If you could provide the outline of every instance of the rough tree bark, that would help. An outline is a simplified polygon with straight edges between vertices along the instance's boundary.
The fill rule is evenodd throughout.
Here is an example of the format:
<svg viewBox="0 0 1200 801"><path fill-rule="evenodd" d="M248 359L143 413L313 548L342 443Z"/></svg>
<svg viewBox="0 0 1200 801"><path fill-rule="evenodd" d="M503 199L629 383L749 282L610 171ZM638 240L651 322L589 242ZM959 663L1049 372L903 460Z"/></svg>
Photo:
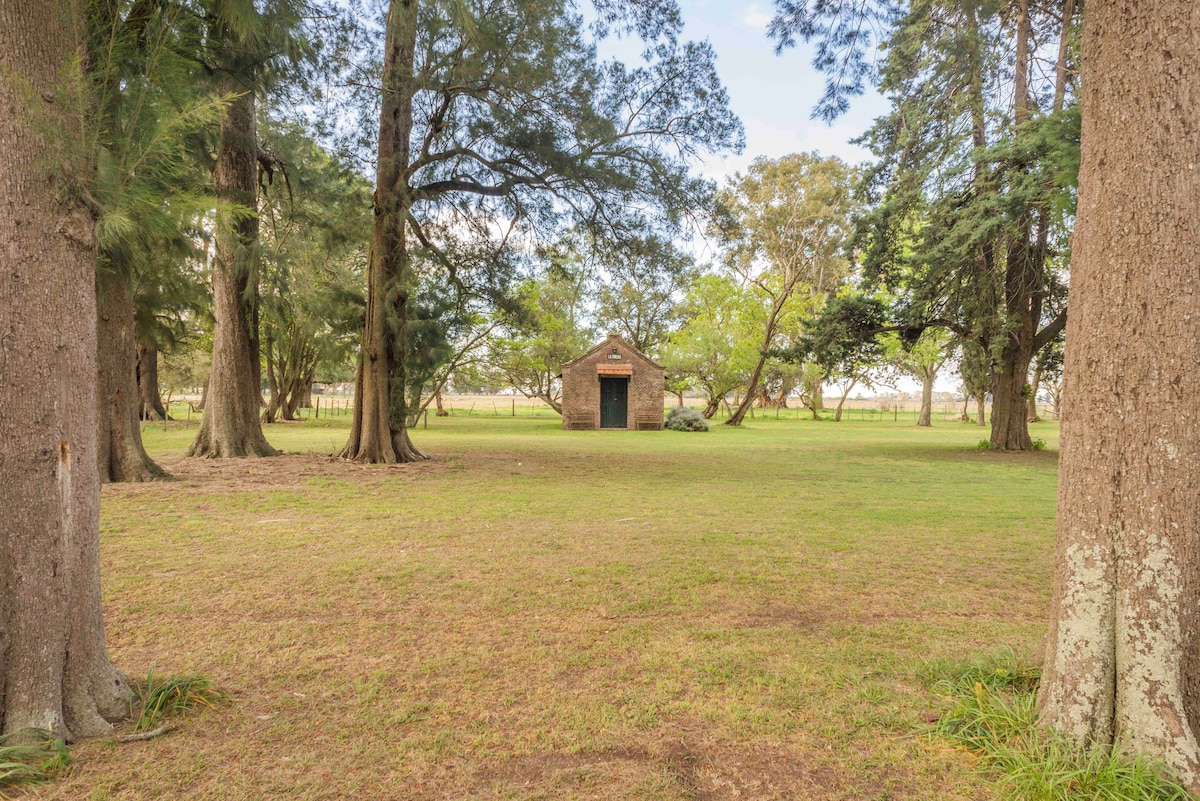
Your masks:
<svg viewBox="0 0 1200 801"><path fill-rule="evenodd" d="M97 343L97 369L98 431L97 462L101 482L142 482L166 476L165 472L147 455L143 446L139 421L141 401L136 377L135 309L132 297L123 279L113 276L98 276L97 281L98 308Z"/></svg>
<svg viewBox="0 0 1200 801"><path fill-rule="evenodd" d="M1141 3L1107 1L1089 4L1084 24L1082 156L1077 224L1074 236L1065 365L1066 390L1061 458L1054 601L1040 701L1044 721L1081 746L1119 745L1160 759L1195 792L1200 790L1200 639L1194 635L1200 622L1200 426L1195 389L1200 382L1195 342L1200 341L1200 167L1196 145L1200 137L1200 7L1192 0L1163 0Z"/></svg>
<svg viewBox="0 0 1200 801"><path fill-rule="evenodd" d="M0 434L0 684L0 731L7 733L33 728L54 730L66 737L100 735L125 714L128 687L109 661L103 634L99 566L96 365L96 252L92 218L66 187L88 179L92 169L79 145L82 99L77 70L83 27L81 4L75 0L0 0L0 165Z"/></svg>
<svg viewBox="0 0 1200 801"><path fill-rule="evenodd" d="M140 406L139 419L159 421L166 420L168 416L159 393L158 364L158 348L152 343L139 340L136 346L136 368Z"/></svg>
<svg viewBox="0 0 1200 801"><path fill-rule="evenodd" d="M922 388L921 405L917 425L921 427L931 427L932 409L932 398L935 375L934 371L924 367L921 372L922 384Z"/></svg>
<svg viewBox="0 0 1200 801"><path fill-rule="evenodd" d="M217 228L216 252L212 271L214 330L212 361L200 430L186 455L208 457L274 456L278 453L265 439L259 417L261 401L259 355L256 269L254 264L258 235L258 218L254 214L231 225ZM257 209L255 104L252 92L248 92L231 78L226 78L221 92L244 92L230 106L222 123L213 180L215 190L224 198L253 210Z"/></svg>
<svg viewBox="0 0 1200 801"><path fill-rule="evenodd" d="M374 463L412 462L426 458L410 441L406 422L404 367L403 360L409 262L406 235L407 220L413 201L406 174L410 159L410 138L413 124L412 107L417 88L414 72L418 9L418 0L392 0L387 17L382 82L383 88L374 208L375 216L368 275L368 298L356 386L354 413L350 438L340 454L343 458Z"/></svg>

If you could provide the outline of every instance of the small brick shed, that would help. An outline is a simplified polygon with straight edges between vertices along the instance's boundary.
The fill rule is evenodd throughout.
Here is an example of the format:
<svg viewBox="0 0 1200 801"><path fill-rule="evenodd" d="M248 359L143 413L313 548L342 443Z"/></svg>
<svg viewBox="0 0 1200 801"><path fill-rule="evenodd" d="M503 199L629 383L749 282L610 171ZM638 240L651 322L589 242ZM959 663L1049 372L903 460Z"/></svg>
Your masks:
<svg viewBox="0 0 1200 801"><path fill-rule="evenodd" d="M609 334L607 338L583 354L562 366L562 406L563 428L571 430L609 429L648 430L662 429L664 421L664 369L616 334Z"/></svg>

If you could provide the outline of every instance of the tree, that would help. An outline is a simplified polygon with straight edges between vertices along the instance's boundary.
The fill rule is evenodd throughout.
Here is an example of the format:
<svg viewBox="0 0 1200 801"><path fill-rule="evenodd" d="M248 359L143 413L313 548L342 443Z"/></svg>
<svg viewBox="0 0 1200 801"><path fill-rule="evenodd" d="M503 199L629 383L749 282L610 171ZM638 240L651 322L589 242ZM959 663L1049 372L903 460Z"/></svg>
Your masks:
<svg viewBox="0 0 1200 801"><path fill-rule="evenodd" d="M1083 36L1083 146L1066 341L1066 390L1060 474L1054 600L1039 702L1044 721L1081 748L1122 747L1160 760L1194 792L1200 791L1200 707L1200 640L1195 635L1200 567L1200 430L1194 389L1200 381L1195 345L1200 333L1200 275L1195 268L1200 242L1200 171L1196 167L1196 133L1200 128L1200 104L1194 102L1194 87L1200 83L1200 20L1191 0L1167 0L1148 4L1089 2Z"/></svg>
<svg viewBox="0 0 1200 801"><path fill-rule="evenodd" d="M257 134L256 97L264 91L272 67L298 57L303 43L295 34L300 10L288 0L277 0L259 5L248 0L211 0L205 7L204 57L211 60L219 94L235 96L221 122L213 175L213 190L226 202L251 212L231 218L228 214L218 222L212 275L214 328L212 360L203 418L187 455L209 457L271 456L278 453L267 441L260 426L261 388L261 353L259 337L259 268L258 169L260 157Z"/></svg>
<svg viewBox="0 0 1200 801"><path fill-rule="evenodd" d="M651 213L673 223L705 202L707 183L687 176L688 161L694 154L740 146L740 126L728 109L708 44L677 43L678 12L673 2L621 3L594 1L598 25L583 27L568 0L494 4L470 0L391 0L385 28L372 255L368 275L368 298L353 425L343 457L368 462L412 461L424 457L407 435L404 364L407 306L414 285L411 261L419 249L437 258L464 229L504 250L515 229L547 240L563 228L582 225L616 234L633 231ZM632 70L617 63L599 64L593 43L614 25L644 39L647 64ZM450 281L463 280L452 259L445 260Z"/></svg>
<svg viewBox="0 0 1200 801"><path fill-rule="evenodd" d="M320 368L350 363L363 306L361 285L366 256L363 245L371 226L369 183L333 158L297 126L267 120L262 140L271 169L261 186L261 300L263 353L270 396L262 415L263 423L296 419L298 409L311 404L311 389Z"/></svg>
<svg viewBox="0 0 1200 801"><path fill-rule="evenodd" d="M725 424L739 425L755 401L763 371L771 351L778 346L777 337L786 314L794 310L794 298L818 302L843 279L848 269L845 259L840 256L850 224L852 172L842 161L813 154L794 154L775 160L756 158L745 175L736 174L727 189L720 194L715 234L725 250L725 264L761 297L765 310L758 361L751 373L744 398Z"/></svg>
<svg viewBox="0 0 1200 801"><path fill-rule="evenodd" d="M701 276L693 285L684 303L685 322L671 338L662 355L661 361L668 375L687 376L691 385L704 394L706 405L702 413L707 420L713 417L728 394L746 385L758 357L756 346L756 313L759 309L756 301L749 291L727 276L711 275Z"/></svg>
<svg viewBox="0 0 1200 801"><path fill-rule="evenodd" d="M180 20L188 16L182 6L170 5L156 10L147 3L128 3L117 0L93 0L89 3L87 75L92 109L86 146L96 151L96 172L86 191L96 219L99 260L97 278L99 324L98 335L99 468L102 481L145 481L165 474L143 449L138 422L144 409L138 382L137 341L146 342L148 318L186 306L188 301L153 306L166 297L178 302L169 289L192 288L181 265L195 258L199 220L217 204L200 176L193 148L201 135L214 127L227 105L221 98L195 90L195 63L180 55ZM149 410L165 417L156 389Z"/></svg>
<svg viewBox="0 0 1200 801"><path fill-rule="evenodd" d="M4 647L0 655L0 732L11 733L33 728L79 737L103 734L125 714L129 688L109 661L104 640L100 590L97 450L95 241L94 223L83 197L94 174L93 153L87 146L86 93L79 67L84 21L80 4L69 0L36 0L20 3L0 2L0 174L0 398L0 509L0 626Z"/></svg>
<svg viewBox="0 0 1200 801"><path fill-rule="evenodd" d="M540 399L561 415L561 369L563 364L585 351L592 343L593 333L581 323L581 309L586 285L585 276L555 269L544 280L527 282L517 291L520 307L514 319L506 327L505 335L493 338L489 345L488 364L505 382L528 398Z"/></svg>
<svg viewBox="0 0 1200 801"><path fill-rule="evenodd" d="M972 397L976 400L976 425L986 426L986 410L987 396L991 387L991 358L986 350L973 338L959 338L957 343L960 355L959 364L959 374L963 382L964 404Z"/></svg>
<svg viewBox="0 0 1200 801"><path fill-rule="evenodd" d="M1060 390L1062 361L1063 338L1060 336L1046 345L1036 354L1028 399L1028 408L1027 419L1029 423L1040 422L1038 408L1039 394L1044 382L1050 387L1056 415L1058 410L1057 396Z"/></svg>
<svg viewBox="0 0 1200 801"><path fill-rule="evenodd" d="M861 140L879 159L866 172L864 195L873 207L856 236L870 282L901 297L908 326L942 326L976 341L991 358L992 447L1019 451L1033 447L1026 420L1026 384L1031 357L1065 326L1065 272L1078 159L1078 106L1074 99L1076 51L1072 45L1078 16L1073 1L1042 7L1024 0L972 3L942 0L909 3L889 0L853 4L776 0L778 13L771 30L781 48L791 45L797 36L818 41L817 66L829 73L829 84L817 114L830 119L843 111L871 77L893 106ZM1040 69L1046 41L1059 43L1053 69ZM887 57L872 63L876 31Z"/></svg>
<svg viewBox="0 0 1200 801"><path fill-rule="evenodd" d="M1055 420L1060 419L1061 413L1063 378L1063 341L1057 341L1046 348L1039 354L1038 365L1040 372L1040 387L1045 389L1045 396L1052 406L1052 413Z"/></svg>
<svg viewBox="0 0 1200 801"><path fill-rule="evenodd" d="M943 330L930 328L924 331L916 341L907 347L897 338L890 350L891 355L890 360L897 369L914 377L922 383L921 405L917 425L923 427L931 427L933 386L939 372L951 355L952 336Z"/></svg>
<svg viewBox="0 0 1200 801"><path fill-rule="evenodd" d="M854 291L844 290L829 302L817 317L808 321L804 336L780 355L788 361L805 364L810 375L820 375L817 385L838 376L844 381L842 394L835 413L835 420L840 421L844 403L854 387L861 383L869 386L869 373L885 364L890 350L894 354L896 343L880 335L885 332L891 333L894 328L887 325L889 310L881 298ZM814 419L818 418L816 405L808 400ZM904 347L904 339L901 335L900 346ZM901 331L910 337L912 332Z"/></svg>
<svg viewBox="0 0 1200 801"><path fill-rule="evenodd" d="M619 242L605 252L599 268L603 271L596 295L598 329L620 333L634 347L652 357L657 357L670 332L679 325L680 301L697 276L694 258L680 251L670 240L650 234Z"/></svg>

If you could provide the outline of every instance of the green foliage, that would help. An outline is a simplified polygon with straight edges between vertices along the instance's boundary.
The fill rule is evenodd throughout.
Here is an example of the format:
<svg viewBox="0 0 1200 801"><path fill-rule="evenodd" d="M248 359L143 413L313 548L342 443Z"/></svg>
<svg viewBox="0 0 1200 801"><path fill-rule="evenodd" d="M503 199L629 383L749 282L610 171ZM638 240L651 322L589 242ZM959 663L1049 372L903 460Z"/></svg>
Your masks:
<svg viewBox="0 0 1200 801"><path fill-rule="evenodd" d="M262 349L266 364L265 375L273 393L266 417L271 420L281 407L288 418L313 380L344 380L352 374L352 352L358 341L364 305L366 250L371 224L369 183L318 145L306 132L294 125L266 120L259 133L263 149L270 152L271 172L262 177L260 207L260 307L263 326Z"/></svg>
<svg viewBox="0 0 1200 801"><path fill-rule="evenodd" d="M704 393L709 405L709 413L714 412L722 398L747 383L759 351L755 343L761 309L751 292L727 276L704 275L694 283L684 302L685 323L672 336L660 359L668 374L679 383L685 382Z"/></svg>
<svg viewBox="0 0 1200 801"><path fill-rule="evenodd" d="M231 699L228 693L207 677L188 674L159 679L151 672L147 676L145 684L136 688L136 702L139 708L134 728L138 731L154 729L167 718L181 715L188 711L200 708L211 708L228 703Z"/></svg>
<svg viewBox="0 0 1200 801"><path fill-rule="evenodd" d="M599 265L602 274L597 276L596 317L598 330L619 332L630 344L654 358L660 354L670 334L681 322L683 296L698 276L694 259L661 235L651 234L615 244L603 252Z"/></svg>
<svg viewBox="0 0 1200 801"><path fill-rule="evenodd" d="M592 344L593 334L582 322L586 276L569 263L552 264L547 267L543 277L526 281L517 290L517 305L500 335L490 342L487 361L490 368L505 385L510 386L530 398L539 398L557 410L561 393L561 365L584 352Z"/></svg>
<svg viewBox="0 0 1200 801"><path fill-rule="evenodd" d="M671 409L666 418L665 427L670 430L690 432L697 431L705 432L709 430L709 422L697 411L689 407L677 406Z"/></svg>
<svg viewBox="0 0 1200 801"><path fill-rule="evenodd" d="M757 157L745 173L737 173L718 195L712 231L722 247L725 267L770 298L800 290L809 298L817 298L838 287L848 274L849 264L841 253L850 230L854 205L852 194L854 172L838 158L824 158L816 153L798 153L774 159Z"/></svg>
<svg viewBox="0 0 1200 801"><path fill-rule="evenodd" d="M0 797L4 796L4 789L46 782L56 773L71 764L72 759L65 743L52 733L26 730L0 736Z"/></svg>
<svg viewBox="0 0 1200 801"><path fill-rule="evenodd" d="M1101 801L1187 801L1191 798L1182 786L1165 775L1160 766L1144 757L1126 754L1115 748L1093 747L1084 754L1039 723L1035 699L1041 671L1018 660L1011 651L1003 651L992 657L971 663L942 662L924 665L921 674L934 695L946 707L929 733L955 743L979 755L984 768L998 773L1001 793L1014 801L1075 801L1080 798Z"/></svg>

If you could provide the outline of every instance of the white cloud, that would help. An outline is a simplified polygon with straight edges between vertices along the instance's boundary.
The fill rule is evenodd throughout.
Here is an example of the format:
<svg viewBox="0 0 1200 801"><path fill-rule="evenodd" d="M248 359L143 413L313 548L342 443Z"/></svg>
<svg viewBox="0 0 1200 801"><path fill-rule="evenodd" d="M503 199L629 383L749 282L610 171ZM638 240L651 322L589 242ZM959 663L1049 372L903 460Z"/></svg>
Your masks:
<svg viewBox="0 0 1200 801"><path fill-rule="evenodd" d="M758 30L765 29L770 22L772 18L771 14L758 3L751 3L741 12L740 21L745 26Z"/></svg>

